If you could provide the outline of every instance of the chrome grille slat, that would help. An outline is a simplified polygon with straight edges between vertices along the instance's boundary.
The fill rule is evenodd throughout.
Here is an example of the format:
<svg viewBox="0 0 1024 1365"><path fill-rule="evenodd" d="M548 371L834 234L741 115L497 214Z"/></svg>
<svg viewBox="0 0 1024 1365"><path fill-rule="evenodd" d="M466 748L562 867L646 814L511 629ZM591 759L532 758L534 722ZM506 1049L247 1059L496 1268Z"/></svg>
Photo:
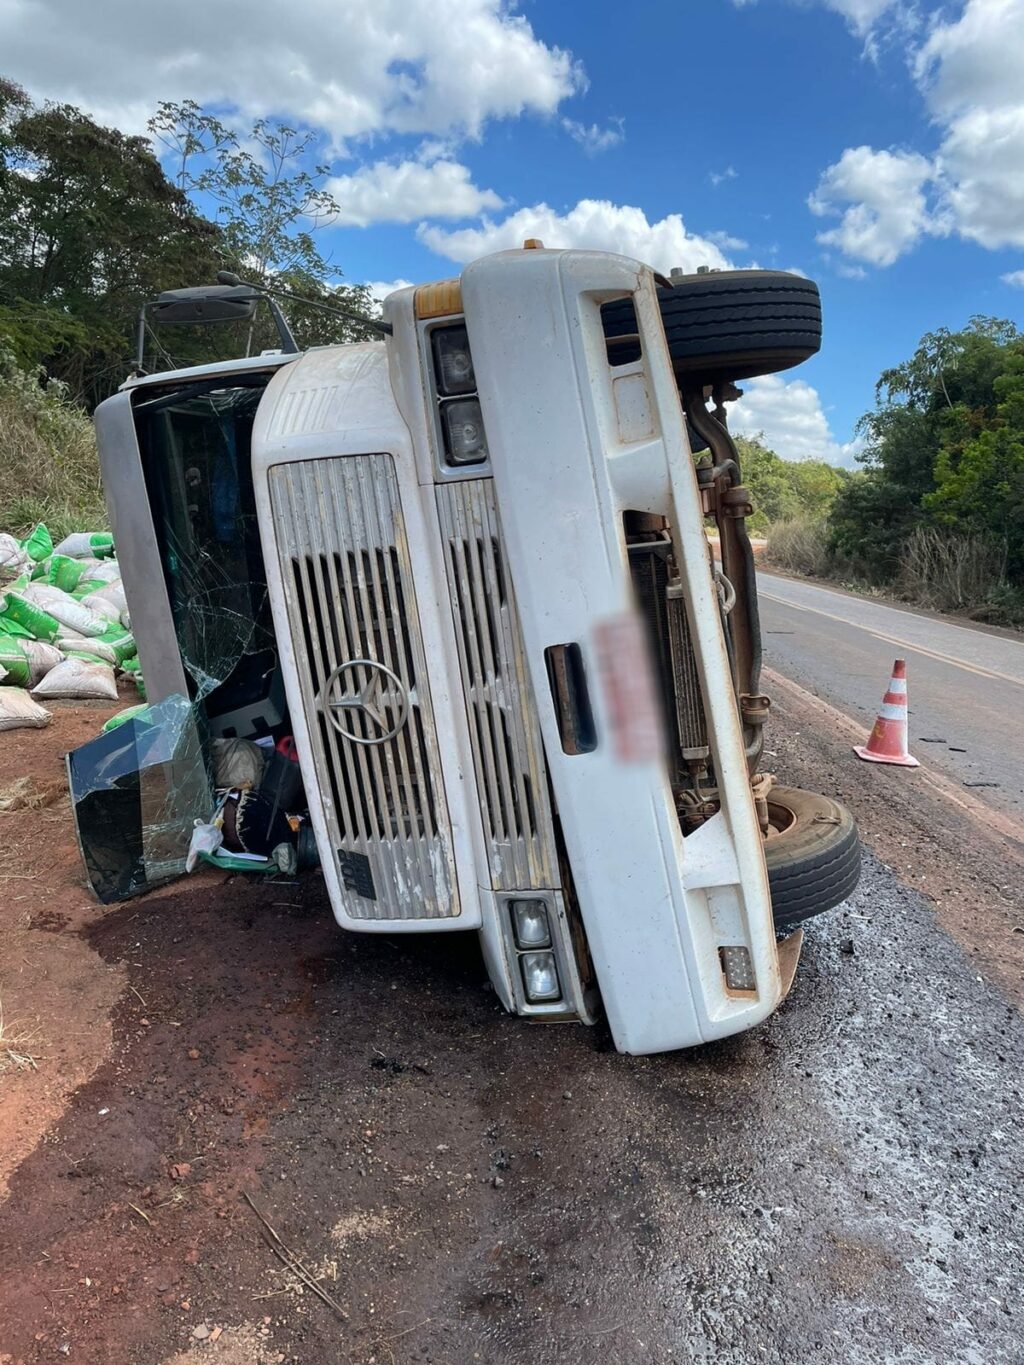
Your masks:
<svg viewBox="0 0 1024 1365"><path fill-rule="evenodd" d="M397 479L391 455L376 454L303 461L272 467L269 482L289 625L330 839L341 863L344 855L361 855L368 867L375 899L349 886L345 894L345 913L362 920L438 919L459 915L451 838ZM400 679L410 698L406 722L394 738L379 744L358 744L342 736L327 718L321 704L328 679L340 665L358 658L376 660ZM352 723L366 725L366 718L354 712Z"/></svg>
<svg viewBox="0 0 1024 1365"><path fill-rule="evenodd" d="M522 637L502 544L491 479L455 481L438 487L436 493L474 762L494 890L558 888L560 879L543 748L523 648Z"/></svg>

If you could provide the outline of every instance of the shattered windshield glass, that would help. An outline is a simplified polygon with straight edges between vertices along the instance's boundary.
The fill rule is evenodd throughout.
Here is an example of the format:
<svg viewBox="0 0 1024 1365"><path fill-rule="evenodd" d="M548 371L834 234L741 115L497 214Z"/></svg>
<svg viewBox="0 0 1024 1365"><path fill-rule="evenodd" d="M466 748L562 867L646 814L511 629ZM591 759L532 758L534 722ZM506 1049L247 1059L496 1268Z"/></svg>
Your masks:
<svg viewBox="0 0 1024 1365"><path fill-rule="evenodd" d="M251 475L251 431L263 384L195 393L195 386L138 404L138 440L162 562L152 572L163 575L191 696L171 696L68 755L69 780L82 853L92 887L102 903L123 899L183 873L194 822L210 820L215 807L209 755L211 733L267 734L283 720L284 706Z"/></svg>
<svg viewBox="0 0 1024 1365"><path fill-rule="evenodd" d="M277 662L251 474L251 432L263 388L238 387L197 395L139 416L139 435L154 519L163 554L165 577L183 664L195 685L195 701L202 701L221 688L231 691L233 703L258 693Z"/></svg>
<svg viewBox="0 0 1024 1365"><path fill-rule="evenodd" d="M136 894L181 873L195 816L212 809L213 795L193 704L177 695L147 707L145 711L67 755L69 784L81 849L89 880L99 900L105 904Z"/></svg>

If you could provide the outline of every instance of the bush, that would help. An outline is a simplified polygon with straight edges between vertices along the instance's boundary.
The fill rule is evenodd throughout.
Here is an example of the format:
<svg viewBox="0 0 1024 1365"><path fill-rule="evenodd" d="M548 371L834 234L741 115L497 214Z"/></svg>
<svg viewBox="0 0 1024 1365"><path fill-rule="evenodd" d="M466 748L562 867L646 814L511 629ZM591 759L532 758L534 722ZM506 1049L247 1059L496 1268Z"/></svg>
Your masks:
<svg viewBox="0 0 1024 1365"><path fill-rule="evenodd" d="M770 565L794 573L821 577L830 574L833 568L827 523L822 520L806 517L794 517L779 522L769 528L765 556L766 562Z"/></svg>
<svg viewBox="0 0 1024 1365"><path fill-rule="evenodd" d="M971 612L984 609L996 596L1004 595L1008 585L1006 580L1007 548L1004 541L980 535L959 535L932 528L919 527L906 538L893 586L898 593L922 605L945 611Z"/></svg>
<svg viewBox="0 0 1024 1365"><path fill-rule="evenodd" d="M107 524L96 445L90 418L68 400L64 386L52 380L44 387L41 376L19 369L11 352L0 343L0 529L19 535L26 534L37 521L46 521L56 541L70 531L104 529Z"/></svg>

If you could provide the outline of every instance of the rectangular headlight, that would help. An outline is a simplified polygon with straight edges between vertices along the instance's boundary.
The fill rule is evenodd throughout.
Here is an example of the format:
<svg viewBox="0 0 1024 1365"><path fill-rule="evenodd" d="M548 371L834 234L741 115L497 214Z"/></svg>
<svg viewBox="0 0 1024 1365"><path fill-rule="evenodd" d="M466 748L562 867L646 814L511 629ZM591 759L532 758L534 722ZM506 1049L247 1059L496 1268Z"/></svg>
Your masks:
<svg viewBox="0 0 1024 1365"><path fill-rule="evenodd" d="M520 959L526 997L530 1002L539 1003L560 999L562 993L554 953L550 951L524 953Z"/></svg>
<svg viewBox="0 0 1024 1365"><path fill-rule="evenodd" d="M551 935L547 907L543 901L534 899L524 899L510 902L515 940L518 949L534 949L551 947Z"/></svg>
<svg viewBox="0 0 1024 1365"><path fill-rule="evenodd" d="M434 358L435 378L439 394L446 397L472 393L477 389L466 327L458 326L434 330L431 338Z"/></svg>
<svg viewBox="0 0 1024 1365"><path fill-rule="evenodd" d="M457 465L473 464L484 462L488 456L480 402L474 398L448 402L442 405L441 414L447 456L450 463Z"/></svg>

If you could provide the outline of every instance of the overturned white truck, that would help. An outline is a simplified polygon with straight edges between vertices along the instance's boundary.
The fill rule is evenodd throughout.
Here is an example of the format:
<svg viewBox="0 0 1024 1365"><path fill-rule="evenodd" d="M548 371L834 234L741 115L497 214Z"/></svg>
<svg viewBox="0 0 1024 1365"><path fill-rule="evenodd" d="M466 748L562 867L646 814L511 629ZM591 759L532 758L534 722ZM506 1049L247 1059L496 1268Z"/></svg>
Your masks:
<svg viewBox="0 0 1024 1365"><path fill-rule="evenodd" d="M131 894L182 870L194 819L208 819L215 799L209 753L211 738L289 739L303 776L289 828L306 831L306 862L318 861L338 923L346 930L388 933L476 931L493 988L508 1010L540 1019L594 1021L603 1007L618 1049L636 1054L686 1047L750 1028L776 1008L793 980L802 920L846 898L857 882L860 848L852 817L832 799L778 786L759 770L769 701L762 693L754 563L743 519L751 510L724 414L735 380L792 366L819 348L820 310L816 286L801 277L749 270L662 278L631 258L529 245L473 262L459 279L400 290L386 299L382 340L297 351L279 314L282 350L238 360L134 377L96 412L102 462L117 550L151 706L144 716L70 757L80 839L92 883L104 900ZM169 320L216 318L255 306L254 288L239 284L168 294L156 303Z"/></svg>

